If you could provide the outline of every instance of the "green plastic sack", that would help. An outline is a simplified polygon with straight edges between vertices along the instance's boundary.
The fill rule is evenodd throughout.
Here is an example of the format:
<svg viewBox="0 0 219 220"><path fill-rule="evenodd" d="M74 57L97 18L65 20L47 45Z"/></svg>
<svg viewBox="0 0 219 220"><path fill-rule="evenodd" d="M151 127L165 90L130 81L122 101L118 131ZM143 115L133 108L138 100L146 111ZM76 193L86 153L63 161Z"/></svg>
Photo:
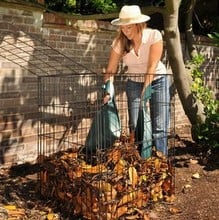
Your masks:
<svg viewBox="0 0 219 220"><path fill-rule="evenodd" d="M136 130L135 131L136 142L138 142L140 150L141 157L143 158L147 158L151 157L152 151L152 127L151 122L150 111L149 106L146 106L146 104L149 100L151 97L152 90L150 85L145 90L143 95L141 101L142 102L140 107L139 112Z"/></svg>
<svg viewBox="0 0 219 220"><path fill-rule="evenodd" d="M121 133L121 128L120 121L117 108L114 97L114 87L113 83L109 80L103 86L104 94L108 94L110 95L110 99L107 104L102 105L100 110L98 111L93 120L92 124L85 142L85 147L86 153L95 153L97 149L104 150L108 148L114 144L115 140L119 138Z"/></svg>

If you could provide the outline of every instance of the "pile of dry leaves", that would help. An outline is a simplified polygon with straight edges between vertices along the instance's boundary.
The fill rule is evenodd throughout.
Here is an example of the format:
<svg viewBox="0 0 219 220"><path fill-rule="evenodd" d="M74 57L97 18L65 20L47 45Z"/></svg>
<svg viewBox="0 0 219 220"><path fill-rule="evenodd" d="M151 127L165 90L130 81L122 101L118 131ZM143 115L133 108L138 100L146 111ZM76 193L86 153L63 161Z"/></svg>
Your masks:
<svg viewBox="0 0 219 220"><path fill-rule="evenodd" d="M126 206L129 210L119 218L123 220L127 219L174 220L209 220L218 219L219 213L218 205L219 201L218 193L219 189L219 149L211 152L204 152L202 148L191 142L178 140L174 149L174 157L173 166L174 168L175 198L173 202L165 202L166 196L162 188L163 199L159 199L158 202L153 202L153 188L142 184L149 181L157 183L163 170L160 165L160 172L154 172L155 167L159 170L156 163L164 165L169 164L163 156L157 155L150 160L146 170L145 165L135 153L135 149L130 149L130 154L124 152L127 148L117 146L118 152L110 151L99 162L92 166L79 157L73 152L63 152L43 162L44 170L40 179L44 181L47 187L46 180L54 184L59 183L57 191L52 185L44 190L42 182L39 184L38 177L41 169L40 164L29 164L15 165L9 168L0 167L0 220L83 220L83 215L74 216L75 209L91 218L87 210L93 210L93 215L98 212L103 214L103 210L111 210L113 215L115 207L117 211L120 207ZM142 194L150 196L147 201L143 196L141 200L145 204L136 203L135 196L141 197ZM68 168L72 162L81 164L79 171ZM73 206L77 203L72 200L77 196L83 205L77 208ZM116 158L118 153L120 159L113 159L107 163L107 157L111 153ZM147 175L142 175L141 170L145 167ZM135 177L137 172L137 182L132 179L132 172ZM104 171L107 167L107 173L103 172L99 176L98 170ZM135 185L136 190L133 190L133 196L128 196ZM45 197L40 196L39 189L45 193ZM113 175L115 172L124 174L124 180L119 174ZM72 179L80 179L83 177L84 181L72 181ZM120 192L120 186L124 190L124 194ZM171 174L167 168L167 177ZM113 193L107 193L114 187ZM102 205L101 201L108 201ZM70 170L65 173L66 167ZM131 164L135 169L129 168ZM118 168L122 164L123 169ZM60 167L63 162L65 166ZM77 177L73 176L76 174L80 175ZM153 169L153 176L150 174ZM64 158L60 163L60 158ZM96 184L101 182L101 186ZM91 200L93 205L89 205ZM148 175L148 179L144 177ZM99 215L97 219L101 219ZM118 211L118 214L123 212ZM71 200L71 193L73 196Z"/></svg>
<svg viewBox="0 0 219 220"><path fill-rule="evenodd" d="M41 193L44 197L51 198L61 201L64 204L66 212L71 213L75 216L83 216L84 219L97 220L95 219L106 220L127 219L148 219L147 208L152 203L161 201L172 202L174 198L173 174L173 170L167 158L159 152L155 152L153 156L147 160L140 157L139 152L135 147L127 142L119 141L114 144L113 148L100 155L98 162L94 165L86 163L76 152L71 151L58 153L49 157L40 157L42 170L40 176Z"/></svg>

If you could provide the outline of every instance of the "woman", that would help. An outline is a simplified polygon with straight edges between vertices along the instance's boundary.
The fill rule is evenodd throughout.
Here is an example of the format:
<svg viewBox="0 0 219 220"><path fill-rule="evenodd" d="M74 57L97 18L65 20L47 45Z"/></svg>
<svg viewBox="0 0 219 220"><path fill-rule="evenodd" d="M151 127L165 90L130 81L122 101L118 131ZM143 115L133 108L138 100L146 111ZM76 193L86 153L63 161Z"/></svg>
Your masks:
<svg viewBox="0 0 219 220"><path fill-rule="evenodd" d="M142 138L148 143L142 144L141 154L143 158L147 158L151 156L151 147L150 114L150 110L152 117L152 133L155 146L157 150L163 152L164 155L167 155L167 132L169 117L169 84L165 66L160 60L163 52L163 46L162 35L158 30L147 28L146 23L151 17L142 14L138 5L130 5L128 6L123 6L119 14L119 18L115 19L111 22L112 25L116 25L120 27L117 37L113 41L109 59L108 65L105 71L104 80L106 81L117 72L118 65L121 59L128 68L128 79L126 89L128 101L130 137L137 139L136 132L138 128L138 119L141 119L140 114L142 111L144 124L144 133Z"/></svg>

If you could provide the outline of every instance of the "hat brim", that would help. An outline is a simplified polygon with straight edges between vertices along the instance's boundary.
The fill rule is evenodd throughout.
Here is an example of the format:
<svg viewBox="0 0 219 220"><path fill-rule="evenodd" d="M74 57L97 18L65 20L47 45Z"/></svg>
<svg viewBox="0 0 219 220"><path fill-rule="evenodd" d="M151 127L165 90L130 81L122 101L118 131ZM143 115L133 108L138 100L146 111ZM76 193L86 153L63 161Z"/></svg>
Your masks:
<svg viewBox="0 0 219 220"><path fill-rule="evenodd" d="M114 25L125 25L134 24L146 22L151 19L150 18L150 17L146 15L142 15L140 16L136 17L138 18L123 19L118 18L111 21L111 24Z"/></svg>

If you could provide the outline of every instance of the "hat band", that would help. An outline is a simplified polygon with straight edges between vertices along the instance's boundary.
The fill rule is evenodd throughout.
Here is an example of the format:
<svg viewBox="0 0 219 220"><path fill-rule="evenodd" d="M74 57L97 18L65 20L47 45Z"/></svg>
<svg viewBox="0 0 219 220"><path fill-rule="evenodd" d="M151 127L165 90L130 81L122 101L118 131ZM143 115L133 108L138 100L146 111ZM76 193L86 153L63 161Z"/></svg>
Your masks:
<svg viewBox="0 0 219 220"><path fill-rule="evenodd" d="M127 23L131 22L134 23L134 22L139 20L141 17L142 16L137 16L139 17L125 18L120 18L119 21L123 23Z"/></svg>

